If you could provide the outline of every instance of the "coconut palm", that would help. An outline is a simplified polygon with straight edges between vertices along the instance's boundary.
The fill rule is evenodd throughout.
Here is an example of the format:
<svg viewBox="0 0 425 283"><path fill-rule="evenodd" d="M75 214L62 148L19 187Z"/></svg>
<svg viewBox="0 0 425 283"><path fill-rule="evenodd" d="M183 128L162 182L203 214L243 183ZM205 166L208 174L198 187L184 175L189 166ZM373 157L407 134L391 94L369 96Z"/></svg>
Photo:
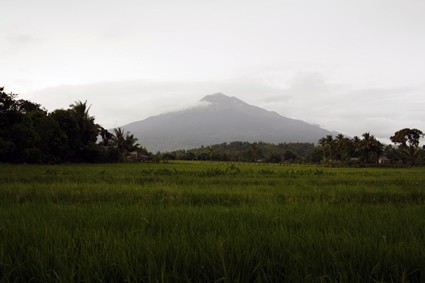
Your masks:
<svg viewBox="0 0 425 283"><path fill-rule="evenodd" d="M113 142L115 146L121 154L126 154L127 152L134 151L138 150L140 146L137 142L138 140L134 135L124 131L122 128L115 128L114 131Z"/></svg>
<svg viewBox="0 0 425 283"><path fill-rule="evenodd" d="M367 132L362 135L363 138L360 143L362 156L363 158L363 162L367 163L371 163L371 160L373 156L374 158L374 163L377 163L380 155L382 154L383 150L383 146L374 136Z"/></svg>
<svg viewBox="0 0 425 283"><path fill-rule="evenodd" d="M123 129L119 128L115 128L114 130L113 139L113 143L120 153L124 153L126 151L125 140L125 133Z"/></svg>
<svg viewBox="0 0 425 283"><path fill-rule="evenodd" d="M327 136L320 139L319 142L320 147L323 153L323 156L324 160L332 160L335 146L335 142L332 136L333 135L327 135Z"/></svg>
<svg viewBox="0 0 425 283"><path fill-rule="evenodd" d="M339 160L348 160L351 156L353 150L352 141L348 138L346 137L342 134L338 134L335 138L335 158Z"/></svg>
<svg viewBox="0 0 425 283"><path fill-rule="evenodd" d="M352 145L352 157L358 158L359 156L360 158L361 148L361 140L358 136L354 136L351 141Z"/></svg>
<svg viewBox="0 0 425 283"><path fill-rule="evenodd" d="M100 129L99 125L94 123L95 118L89 115L90 106L87 105L87 101L81 102L83 101L76 101L70 105L70 110L77 123L79 127L79 136L81 140L82 146L87 146L93 144L97 141L97 137Z"/></svg>
<svg viewBox="0 0 425 283"><path fill-rule="evenodd" d="M125 137L125 144L126 150L131 151L135 151L139 150L140 146L141 145L137 143L138 139L132 134L128 132L126 132Z"/></svg>

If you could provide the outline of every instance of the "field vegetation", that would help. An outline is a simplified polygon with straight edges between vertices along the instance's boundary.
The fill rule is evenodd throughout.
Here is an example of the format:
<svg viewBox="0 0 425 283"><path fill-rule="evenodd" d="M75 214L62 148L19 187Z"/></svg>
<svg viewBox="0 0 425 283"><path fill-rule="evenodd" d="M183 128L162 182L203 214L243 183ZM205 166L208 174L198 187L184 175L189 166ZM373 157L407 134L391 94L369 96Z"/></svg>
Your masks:
<svg viewBox="0 0 425 283"><path fill-rule="evenodd" d="M148 163L45 165L0 165L0 282L7 282L227 282L421 282L425 277L425 180L424 168L329 168L301 165L280 165L243 163L194 162L173 161L168 163Z"/></svg>

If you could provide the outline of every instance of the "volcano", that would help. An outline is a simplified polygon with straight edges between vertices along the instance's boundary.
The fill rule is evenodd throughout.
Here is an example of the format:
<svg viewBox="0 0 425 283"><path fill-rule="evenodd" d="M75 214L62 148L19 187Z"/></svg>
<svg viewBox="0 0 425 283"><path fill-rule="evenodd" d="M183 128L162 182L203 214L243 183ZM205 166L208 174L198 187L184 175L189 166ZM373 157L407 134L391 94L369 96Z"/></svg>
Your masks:
<svg viewBox="0 0 425 283"><path fill-rule="evenodd" d="M151 151L171 151L181 149L188 149L234 141L262 142L273 143L307 142L316 143L321 138L327 135L332 135L336 133L303 121L284 117L275 112L266 110L256 106L250 105L235 97L230 97L221 93L217 93L203 97L199 106L184 110L149 117L149 118L122 126L125 131L129 131L137 137L142 145Z"/></svg>

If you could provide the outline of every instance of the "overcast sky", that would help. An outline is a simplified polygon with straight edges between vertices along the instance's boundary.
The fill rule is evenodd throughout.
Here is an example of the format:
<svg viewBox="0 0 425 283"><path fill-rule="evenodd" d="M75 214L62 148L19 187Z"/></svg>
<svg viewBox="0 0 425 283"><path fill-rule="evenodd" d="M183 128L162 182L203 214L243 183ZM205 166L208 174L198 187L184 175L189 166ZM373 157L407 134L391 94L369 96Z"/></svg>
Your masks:
<svg viewBox="0 0 425 283"><path fill-rule="evenodd" d="M48 109L66 108L76 100L87 100L98 123L108 128L122 125L154 115L192 106L205 95L221 92L288 117L300 119L352 136L370 132L379 138L388 138L397 130L406 127L415 127L425 131L425 0L247 0L122 0L118 1L100 0L0 0L0 85L24 98L40 103Z"/></svg>

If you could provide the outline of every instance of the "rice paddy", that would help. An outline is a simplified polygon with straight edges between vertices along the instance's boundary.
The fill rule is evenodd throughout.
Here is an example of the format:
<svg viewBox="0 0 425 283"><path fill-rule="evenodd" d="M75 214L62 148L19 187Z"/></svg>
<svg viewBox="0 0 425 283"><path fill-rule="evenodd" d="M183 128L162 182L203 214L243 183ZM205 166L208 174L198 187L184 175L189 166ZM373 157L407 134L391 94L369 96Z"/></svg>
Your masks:
<svg viewBox="0 0 425 283"><path fill-rule="evenodd" d="M72 165L0 165L0 282L348 282L421 282L425 280L425 168L326 168L318 166L199 162L176 162L165 163L90 164Z"/></svg>

